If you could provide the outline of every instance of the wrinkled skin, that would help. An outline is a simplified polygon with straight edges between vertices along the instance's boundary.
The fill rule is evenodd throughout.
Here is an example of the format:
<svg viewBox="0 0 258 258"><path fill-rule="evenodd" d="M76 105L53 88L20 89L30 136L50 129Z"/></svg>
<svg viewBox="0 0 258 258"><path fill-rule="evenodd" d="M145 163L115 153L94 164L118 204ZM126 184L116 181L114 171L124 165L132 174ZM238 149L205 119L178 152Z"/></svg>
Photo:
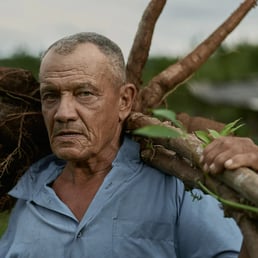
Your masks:
<svg viewBox="0 0 258 258"><path fill-rule="evenodd" d="M52 150L58 157L67 161L66 165L61 173L51 185L57 195L71 210L79 221L81 220L98 189L102 183L106 175L110 170L114 159L119 149L121 142L121 135L124 121L131 111L136 92L135 85L129 84L117 85L118 83L110 69L110 64L107 58L94 44L86 43L79 45L71 54L65 55L61 55L50 50L43 59L40 69L40 87L42 107L42 112L46 126Z"/></svg>
<svg viewBox="0 0 258 258"><path fill-rule="evenodd" d="M42 111L48 132L52 150L57 156L70 162L83 162L88 163L110 162L115 156L120 144L120 137L123 122L130 112L134 91L133 85L126 85L119 87L112 84L113 80L111 75L107 68L107 58L93 44L84 44L78 46L76 50L71 54L64 56L51 51L44 57L40 70L40 86L42 102Z"/></svg>
<svg viewBox="0 0 258 258"><path fill-rule="evenodd" d="M226 137L221 137L214 140L204 149L203 155L200 160L203 166L203 169L207 172L213 173L214 174L222 172L225 169L229 170L233 170L242 167L249 167L254 170L258 171L258 147L250 138L242 137L234 137L228 136Z"/></svg>

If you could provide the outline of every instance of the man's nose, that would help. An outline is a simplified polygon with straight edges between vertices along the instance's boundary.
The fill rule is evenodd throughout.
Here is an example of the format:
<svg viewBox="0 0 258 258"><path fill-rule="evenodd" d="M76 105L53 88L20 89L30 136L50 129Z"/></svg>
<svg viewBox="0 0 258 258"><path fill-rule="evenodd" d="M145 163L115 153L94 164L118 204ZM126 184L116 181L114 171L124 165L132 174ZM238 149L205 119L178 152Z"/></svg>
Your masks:
<svg viewBox="0 0 258 258"><path fill-rule="evenodd" d="M76 120L77 116L77 114L75 104L76 104L72 96L70 95L62 95L60 98L59 104L57 108L55 116L55 120L61 122L65 122L73 120Z"/></svg>

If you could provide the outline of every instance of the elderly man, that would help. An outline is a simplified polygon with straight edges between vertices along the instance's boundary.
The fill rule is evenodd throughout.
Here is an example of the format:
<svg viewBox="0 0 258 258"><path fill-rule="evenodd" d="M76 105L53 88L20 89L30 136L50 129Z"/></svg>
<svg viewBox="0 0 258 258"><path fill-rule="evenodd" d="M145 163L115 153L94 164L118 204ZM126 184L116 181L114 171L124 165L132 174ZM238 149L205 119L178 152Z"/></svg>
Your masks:
<svg viewBox="0 0 258 258"><path fill-rule="evenodd" d="M39 78L42 103L42 110L53 154L42 159L29 169L9 194L17 198L17 202L11 216L8 228L0 242L0 257L52 257L56 258L73 257L106 258L125 257L167 258L178 257L186 258L197 257L203 258L220 257L237 257L242 243L241 233L233 220L224 217L218 203L210 197L204 195L200 201L194 201L190 193L186 192L181 181L144 164L139 157L139 145L123 133L123 124L131 110L136 92L134 85L126 82L123 57L118 46L108 39L95 33L81 33L57 41L46 51L41 62Z"/></svg>

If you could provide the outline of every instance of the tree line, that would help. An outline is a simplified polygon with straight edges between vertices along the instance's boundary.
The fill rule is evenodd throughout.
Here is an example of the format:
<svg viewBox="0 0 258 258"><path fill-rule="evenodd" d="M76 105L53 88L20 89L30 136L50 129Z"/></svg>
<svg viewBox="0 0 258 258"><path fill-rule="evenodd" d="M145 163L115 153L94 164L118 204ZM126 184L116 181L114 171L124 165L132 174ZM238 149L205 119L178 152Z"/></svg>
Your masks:
<svg viewBox="0 0 258 258"><path fill-rule="evenodd" d="M189 90L188 85L193 81L198 82L207 81L216 84L216 83L240 81L246 82L246 81L258 79L258 44L241 43L231 48L225 44L221 45L213 55L207 61L189 80L185 82L185 86L179 88L167 98L167 106L176 112L185 112L191 115L203 116L226 123L241 118L246 125L239 132L240 135L246 135L251 137L258 143L258 136L255 129L257 124L256 119L256 112L240 107L232 107L226 103L220 106L208 104L193 96ZM0 66L14 67L23 68L31 71L37 79L38 73L40 62L40 56L32 55L25 51L21 50L16 50L11 56L4 58L0 58ZM144 68L142 80L146 82L170 65L177 62L182 57L164 56L150 56Z"/></svg>

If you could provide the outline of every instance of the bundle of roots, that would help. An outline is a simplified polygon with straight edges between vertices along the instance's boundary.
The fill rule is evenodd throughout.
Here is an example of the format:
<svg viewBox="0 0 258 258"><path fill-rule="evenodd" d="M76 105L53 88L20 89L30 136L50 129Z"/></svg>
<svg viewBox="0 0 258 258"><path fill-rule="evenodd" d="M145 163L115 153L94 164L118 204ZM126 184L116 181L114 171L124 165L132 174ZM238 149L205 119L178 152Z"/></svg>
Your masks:
<svg viewBox="0 0 258 258"><path fill-rule="evenodd" d="M38 159L50 152L48 139L41 112L39 85L37 81L29 71L21 69L2 67L0 67L0 211L7 210L13 206L13 201L7 194L9 190L13 187L30 165Z"/></svg>

